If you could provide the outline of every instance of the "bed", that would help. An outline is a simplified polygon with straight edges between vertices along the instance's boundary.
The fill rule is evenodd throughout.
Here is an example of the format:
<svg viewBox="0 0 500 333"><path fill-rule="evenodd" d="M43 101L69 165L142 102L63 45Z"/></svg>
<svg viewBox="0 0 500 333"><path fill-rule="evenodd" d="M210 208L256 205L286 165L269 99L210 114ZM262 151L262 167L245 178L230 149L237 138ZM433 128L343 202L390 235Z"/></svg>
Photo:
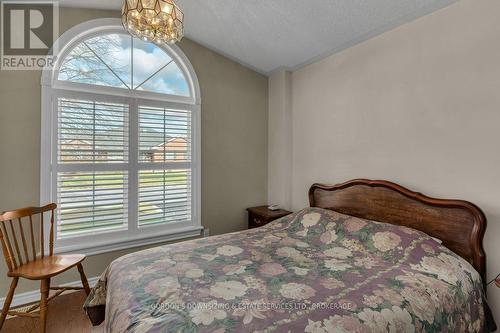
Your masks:
<svg viewBox="0 0 500 333"><path fill-rule="evenodd" d="M104 321L108 332L424 332L489 332L497 329L485 297L486 262L482 242L486 226L485 216L477 206L466 201L434 199L389 182L359 179L333 186L314 184L309 191L310 207L259 228L154 248L124 256L114 261L105 271L87 299L84 308L95 326Z"/></svg>

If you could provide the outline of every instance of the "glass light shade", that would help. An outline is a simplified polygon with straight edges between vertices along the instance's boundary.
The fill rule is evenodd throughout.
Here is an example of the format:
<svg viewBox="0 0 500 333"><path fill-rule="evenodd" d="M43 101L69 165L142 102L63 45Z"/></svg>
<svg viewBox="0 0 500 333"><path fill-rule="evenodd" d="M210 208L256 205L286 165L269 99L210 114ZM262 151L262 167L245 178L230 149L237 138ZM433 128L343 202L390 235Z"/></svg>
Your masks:
<svg viewBox="0 0 500 333"><path fill-rule="evenodd" d="M125 29L132 35L138 38L160 44L173 44L181 40L183 36L183 21L184 17L182 12L173 0L125 0L122 10L122 23Z"/></svg>

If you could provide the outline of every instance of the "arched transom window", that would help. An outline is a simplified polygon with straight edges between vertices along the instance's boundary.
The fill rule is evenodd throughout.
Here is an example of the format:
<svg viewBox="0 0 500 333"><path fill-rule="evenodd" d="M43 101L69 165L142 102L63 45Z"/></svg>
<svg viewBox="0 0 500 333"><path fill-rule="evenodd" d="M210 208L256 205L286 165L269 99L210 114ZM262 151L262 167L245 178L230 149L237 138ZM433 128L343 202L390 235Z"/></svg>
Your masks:
<svg viewBox="0 0 500 333"><path fill-rule="evenodd" d="M124 33L105 33L80 41L65 57L59 69L58 80L72 82L142 91L148 91L157 93L189 97L190 93L186 77L175 61L165 50L152 43L143 41Z"/></svg>
<svg viewBox="0 0 500 333"><path fill-rule="evenodd" d="M200 104L198 83L191 65L180 49L170 46L161 47L132 37L123 31L117 20L107 19L84 23L65 33L59 40L60 53L54 68L45 70L42 79L42 155L41 190L42 202L53 201L59 205L56 235L60 252L87 249L94 253L123 247L149 243L199 234L199 122Z"/></svg>

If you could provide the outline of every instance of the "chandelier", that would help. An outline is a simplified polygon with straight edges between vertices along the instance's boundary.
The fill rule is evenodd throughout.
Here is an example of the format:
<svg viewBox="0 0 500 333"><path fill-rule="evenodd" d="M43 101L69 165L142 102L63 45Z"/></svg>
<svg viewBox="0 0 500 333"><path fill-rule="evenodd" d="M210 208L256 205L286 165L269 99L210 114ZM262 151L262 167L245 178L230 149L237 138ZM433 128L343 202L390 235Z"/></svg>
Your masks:
<svg viewBox="0 0 500 333"><path fill-rule="evenodd" d="M122 10L122 23L125 29L132 35L141 39L153 42L159 44L173 44L181 40L183 36L183 14L179 7L175 4L173 0L125 0Z"/></svg>

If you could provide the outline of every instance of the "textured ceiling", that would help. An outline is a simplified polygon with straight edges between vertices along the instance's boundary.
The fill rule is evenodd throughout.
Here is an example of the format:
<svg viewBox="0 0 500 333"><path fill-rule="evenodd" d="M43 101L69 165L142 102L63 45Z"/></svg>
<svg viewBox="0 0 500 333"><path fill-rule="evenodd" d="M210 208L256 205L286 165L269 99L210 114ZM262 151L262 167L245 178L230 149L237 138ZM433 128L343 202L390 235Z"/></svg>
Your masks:
<svg viewBox="0 0 500 333"><path fill-rule="evenodd" d="M176 0L185 15L185 32L187 37L203 45L262 73L267 74L279 68L295 69L372 37L455 2L457 0L251 0ZM61 0L60 5L65 6L108 9L120 9L124 0Z"/></svg>

